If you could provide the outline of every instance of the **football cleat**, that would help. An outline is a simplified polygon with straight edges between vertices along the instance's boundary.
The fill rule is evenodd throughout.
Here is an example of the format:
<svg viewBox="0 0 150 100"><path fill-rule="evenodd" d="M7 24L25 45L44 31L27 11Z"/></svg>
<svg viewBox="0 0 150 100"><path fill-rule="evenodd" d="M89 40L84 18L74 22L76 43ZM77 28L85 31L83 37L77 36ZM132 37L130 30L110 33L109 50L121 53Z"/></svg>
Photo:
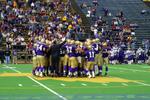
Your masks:
<svg viewBox="0 0 150 100"><path fill-rule="evenodd" d="M96 72L92 71L92 78L95 78L95 73Z"/></svg>
<svg viewBox="0 0 150 100"><path fill-rule="evenodd" d="M93 75L89 74L88 78L92 78L92 76Z"/></svg>
<svg viewBox="0 0 150 100"><path fill-rule="evenodd" d="M42 77L44 76L42 72L40 72L39 76Z"/></svg>

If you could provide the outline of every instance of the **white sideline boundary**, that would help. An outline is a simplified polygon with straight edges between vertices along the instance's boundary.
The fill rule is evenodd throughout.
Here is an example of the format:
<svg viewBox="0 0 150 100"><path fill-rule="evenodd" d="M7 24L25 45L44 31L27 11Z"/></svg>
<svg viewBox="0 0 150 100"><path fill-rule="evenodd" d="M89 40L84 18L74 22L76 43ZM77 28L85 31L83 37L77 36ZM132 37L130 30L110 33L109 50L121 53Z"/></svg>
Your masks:
<svg viewBox="0 0 150 100"><path fill-rule="evenodd" d="M135 83L146 86L150 86L150 84L148 84L141 82L133 82Z"/></svg>
<svg viewBox="0 0 150 100"><path fill-rule="evenodd" d="M133 71L137 72L135 71L140 72L150 72L150 71L139 70L133 69L122 68L114 67L109 67L112 69L117 69L124 70Z"/></svg>
<svg viewBox="0 0 150 100"><path fill-rule="evenodd" d="M53 90L49 88L43 84L39 82L30 76L27 76L27 77L36 83L39 84L39 85L47 90L52 93L59 97L60 99L65 100L69 100L58 93ZM22 73L21 72L15 69L13 69L13 68L6 65L2 65L18 73Z"/></svg>

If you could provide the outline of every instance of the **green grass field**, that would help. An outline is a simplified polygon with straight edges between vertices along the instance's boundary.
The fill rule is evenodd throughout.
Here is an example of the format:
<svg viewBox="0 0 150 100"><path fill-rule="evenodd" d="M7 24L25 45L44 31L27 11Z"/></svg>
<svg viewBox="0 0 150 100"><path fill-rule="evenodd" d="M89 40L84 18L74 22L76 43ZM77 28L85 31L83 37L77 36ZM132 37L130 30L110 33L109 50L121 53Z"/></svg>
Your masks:
<svg viewBox="0 0 150 100"><path fill-rule="evenodd" d="M146 65L111 65L110 68L110 72L108 77L98 77L94 79L82 78L48 78L50 77L42 78L38 78L34 77L29 73L31 73L32 65L28 64L23 64L13 65L9 64L11 65L0 65L0 100L150 100L150 66Z"/></svg>

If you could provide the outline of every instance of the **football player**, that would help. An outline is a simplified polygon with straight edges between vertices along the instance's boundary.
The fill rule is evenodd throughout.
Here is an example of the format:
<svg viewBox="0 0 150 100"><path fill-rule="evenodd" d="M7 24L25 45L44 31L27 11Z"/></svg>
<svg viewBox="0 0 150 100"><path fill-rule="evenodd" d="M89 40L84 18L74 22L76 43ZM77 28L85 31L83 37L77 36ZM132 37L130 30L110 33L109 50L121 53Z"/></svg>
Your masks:
<svg viewBox="0 0 150 100"><path fill-rule="evenodd" d="M91 44L90 46L89 44L88 49L85 54L86 56L85 55L86 61L87 65L86 63L86 69L88 77L91 78L93 77L94 79L95 75L94 69L95 57L95 51L93 50Z"/></svg>
<svg viewBox="0 0 150 100"><path fill-rule="evenodd" d="M35 75L36 75L37 71L37 57L36 50L37 44L35 42L32 50L33 58L32 57L33 65L32 74Z"/></svg>
<svg viewBox="0 0 150 100"><path fill-rule="evenodd" d="M99 70L98 75L101 75L102 73L102 68L103 62L102 55L100 51L101 51L101 48L99 43L99 39L97 38L98 39L94 39L93 42L92 47L95 52L95 68L96 70L96 66Z"/></svg>
<svg viewBox="0 0 150 100"><path fill-rule="evenodd" d="M78 64L78 74L79 76L83 76L83 66L84 62L83 55L83 43L79 41L76 41L76 53Z"/></svg>
<svg viewBox="0 0 150 100"><path fill-rule="evenodd" d="M67 76L68 69L69 59L69 54L70 50L69 52L69 47L71 44L70 45L71 41L70 39L67 39L66 43L63 45L65 46L63 46L66 51L64 58L63 65L63 76Z"/></svg>
<svg viewBox="0 0 150 100"><path fill-rule="evenodd" d="M129 47L128 49L125 53L127 61L128 64L132 64L133 62L134 57L134 53Z"/></svg>
<svg viewBox="0 0 150 100"><path fill-rule="evenodd" d="M109 58L109 53L108 48L104 46L102 51L103 63L105 67L105 76L109 75L108 74L109 69L108 68L109 61L108 56Z"/></svg>
<svg viewBox="0 0 150 100"><path fill-rule="evenodd" d="M115 64L114 60L116 60L114 58L115 54L113 49L111 49L109 58L110 64Z"/></svg>
<svg viewBox="0 0 150 100"><path fill-rule="evenodd" d="M65 64L66 62L65 62L66 49L64 45L63 46L61 46L61 48L60 48L59 72L62 77L62 71L64 71L64 76L67 76L65 75L67 73L65 72L66 71L66 68L64 69L64 67L63 66L67 65L67 64ZM65 63L64 63L65 62Z"/></svg>
<svg viewBox="0 0 150 100"><path fill-rule="evenodd" d="M136 52L137 60L138 60L138 64L144 63L145 59L145 55L144 51L140 46Z"/></svg>
<svg viewBox="0 0 150 100"><path fill-rule="evenodd" d="M117 45L115 45L112 49L112 50L114 54L113 61L112 62L113 64L117 64L118 62L118 55L119 49Z"/></svg>
<svg viewBox="0 0 150 100"><path fill-rule="evenodd" d="M68 75L69 77L76 76L77 76L78 66L76 56L76 47L74 43L74 40L71 40L71 42L69 46L68 45L67 50L69 53L68 52L69 58L69 65L68 63L69 67L69 71Z"/></svg>
<svg viewBox="0 0 150 100"><path fill-rule="evenodd" d="M45 56L45 52L46 48L45 50L45 46L44 42L45 44L45 39L43 39L45 38L41 39L41 41L37 43L37 48L36 49L37 53L36 51L37 55L38 68L39 76L42 77L43 77L43 73L45 72L44 66L45 68L45 59L44 54Z"/></svg>
<svg viewBox="0 0 150 100"><path fill-rule="evenodd" d="M50 73L49 67L51 66L51 60L48 60L51 58L50 53L49 51L52 44L52 42L48 40L46 40L45 49L46 49L45 52L45 73L43 74L47 75L51 74Z"/></svg>

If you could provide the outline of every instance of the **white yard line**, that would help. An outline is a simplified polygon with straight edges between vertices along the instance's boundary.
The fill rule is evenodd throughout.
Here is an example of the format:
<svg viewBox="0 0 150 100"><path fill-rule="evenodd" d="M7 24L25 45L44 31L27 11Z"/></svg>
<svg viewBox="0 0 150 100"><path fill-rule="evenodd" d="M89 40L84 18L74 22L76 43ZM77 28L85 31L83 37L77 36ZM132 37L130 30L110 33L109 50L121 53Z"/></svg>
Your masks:
<svg viewBox="0 0 150 100"><path fill-rule="evenodd" d="M128 86L128 84L124 83L121 84L124 86Z"/></svg>
<svg viewBox="0 0 150 100"><path fill-rule="evenodd" d="M15 68L17 67L1 67L5 69Z"/></svg>
<svg viewBox="0 0 150 100"><path fill-rule="evenodd" d="M131 71L136 72L134 71L143 72L150 72L150 71L146 71L133 69L122 68L114 67L109 67L113 69L118 69Z"/></svg>
<svg viewBox="0 0 150 100"><path fill-rule="evenodd" d="M141 66L141 68L150 68L149 66Z"/></svg>
<svg viewBox="0 0 150 100"><path fill-rule="evenodd" d="M8 68L18 73L22 73L21 72L13 68L6 65L2 65L5 66L7 68Z"/></svg>
<svg viewBox="0 0 150 100"><path fill-rule="evenodd" d="M63 86L67 86L65 84L62 83L59 85Z"/></svg>
<svg viewBox="0 0 150 100"><path fill-rule="evenodd" d="M87 86L87 84L83 83L80 85Z"/></svg>
<svg viewBox="0 0 150 100"><path fill-rule="evenodd" d="M107 86L109 84L103 83L102 84L102 85Z"/></svg>
<svg viewBox="0 0 150 100"><path fill-rule="evenodd" d="M150 84L142 83L144 82L139 82L135 81L134 83L135 83L146 86L150 86Z"/></svg>
<svg viewBox="0 0 150 100"><path fill-rule="evenodd" d="M38 84L42 87L49 91L50 92L54 94L63 100L67 100L67 99L58 93L53 90L49 88L43 84L39 82L30 76L26 76L33 81ZM17 70L10 67L11 71L12 70L18 73L22 73L21 72ZM5 65L2 66L4 66L9 68L9 66Z"/></svg>
<svg viewBox="0 0 150 100"><path fill-rule="evenodd" d="M22 84L18 84L19 88L20 87L24 86Z"/></svg>

